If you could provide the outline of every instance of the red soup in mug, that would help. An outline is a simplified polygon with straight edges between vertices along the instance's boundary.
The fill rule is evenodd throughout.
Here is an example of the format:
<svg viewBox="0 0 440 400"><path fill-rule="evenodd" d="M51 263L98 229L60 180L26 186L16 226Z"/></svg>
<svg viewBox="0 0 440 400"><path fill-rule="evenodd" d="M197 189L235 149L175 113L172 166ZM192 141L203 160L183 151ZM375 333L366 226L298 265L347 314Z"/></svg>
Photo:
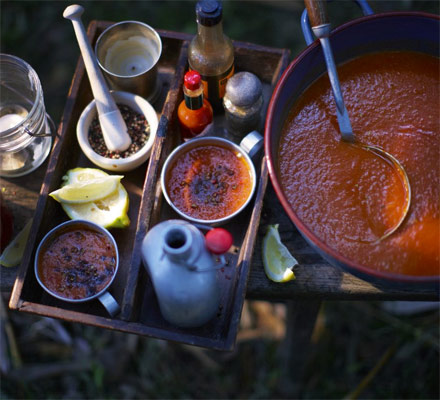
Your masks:
<svg viewBox="0 0 440 400"><path fill-rule="evenodd" d="M60 234L53 238L40 249L38 260L38 274L41 281L48 290L60 297L73 300L89 298L105 289L115 274L116 268L116 250L110 238L103 233L89 228L85 225L74 225L66 229L61 230Z"/></svg>
<svg viewBox="0 0 440 400"><path fill-rule="evenodd" d="M191 148L178 156L168 170L165 180L166 190L173 204L183 213L193 218L203 220L215 220L227 217L241 208L250 197L253 187L253 179L250 167L244 156L236 150L215 144L207 144Z"/></svg>

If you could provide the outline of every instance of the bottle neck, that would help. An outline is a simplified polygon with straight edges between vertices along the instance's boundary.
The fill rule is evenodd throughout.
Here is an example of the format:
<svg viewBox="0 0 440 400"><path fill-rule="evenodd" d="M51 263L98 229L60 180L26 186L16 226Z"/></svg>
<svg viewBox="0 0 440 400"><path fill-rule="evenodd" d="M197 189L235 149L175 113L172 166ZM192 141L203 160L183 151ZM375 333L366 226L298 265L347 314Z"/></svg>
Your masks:
<svg viewBox="0 0 440 400"><path fill-rule="evenodd" d="M172 260L178 263L186 261L190 258L193 251L192 246L194 245L192 236L190 231L187 227L179 225L170 225L164 232L164 237L163 250L166 255Z"/></svg>
<svg viewBox="0 0 440 400"><path fill-rule="evenodd" d="M203 105L204 98L203 93L203 86L201 86L197 89L195 90L191 90L187 88L184 86L183 90L184 94L184 98L185 104L188 109L195 110L200 109Z"/></svg>
<svg viewBox="0 0 440 400"><path fill-rule="evenodd" d="M198 38L201 45L208 47L212 45L218 44L219 42L223 42L224 38L223 32L222 21L217 24L212 26L205 26L201 24L198 24Z"/></svg>

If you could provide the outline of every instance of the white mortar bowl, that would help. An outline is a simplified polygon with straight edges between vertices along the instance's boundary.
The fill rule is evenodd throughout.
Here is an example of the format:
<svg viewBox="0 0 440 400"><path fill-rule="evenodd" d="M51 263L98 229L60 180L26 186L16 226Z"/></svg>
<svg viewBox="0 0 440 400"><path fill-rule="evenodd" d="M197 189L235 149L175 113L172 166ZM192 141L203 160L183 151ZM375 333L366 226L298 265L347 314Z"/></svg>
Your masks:
<svg viewBox="0 0 440 400"><path fill-rule="evenodd" d="M150 135L144 146L137 152L129 157L117 159L112 159L104 157L96 153L92 148L89 142L88 137L89 128L97 113L95 100L91 101L83 111L77 123L77 139L82 150L88 159L93 163L101 168L111 171L115 171L121 172L133 170L141 165L149 158L156 134L158 125L158 118L156 112L150 103L141 96L127 92L117 91L111 91L116 103L126 105L136 112L140 114L144 115L150 126Z"/></svg>

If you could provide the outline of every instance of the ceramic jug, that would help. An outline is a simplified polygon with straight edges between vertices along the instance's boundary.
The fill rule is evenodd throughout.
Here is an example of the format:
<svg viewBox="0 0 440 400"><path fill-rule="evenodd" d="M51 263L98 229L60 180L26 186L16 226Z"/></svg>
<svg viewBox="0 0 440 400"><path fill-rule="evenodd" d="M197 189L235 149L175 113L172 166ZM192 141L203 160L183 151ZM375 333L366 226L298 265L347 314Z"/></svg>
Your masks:
<svg viewBox="0 0 440 400"><path fill-rule="evenodd" d="M197 327L203 325L215 316L218 311L220 300L220 289L217 277L218 264L215 257L208 249L205 244L205 238L200 230L188 222L181 220L167 220L153 227L146 235L142 244L142 257L144 265L149 274L158 300L161 313L165 320L174 325L181 327Z"/></svg>

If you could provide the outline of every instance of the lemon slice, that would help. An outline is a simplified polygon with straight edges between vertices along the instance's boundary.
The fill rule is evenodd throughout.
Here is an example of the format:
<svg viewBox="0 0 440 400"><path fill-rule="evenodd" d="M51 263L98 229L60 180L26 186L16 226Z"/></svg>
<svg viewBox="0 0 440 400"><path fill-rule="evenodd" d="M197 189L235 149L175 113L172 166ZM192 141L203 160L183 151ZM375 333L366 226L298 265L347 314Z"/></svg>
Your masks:
<svg viewBox="0 0 440 400"><path fill-rule="evenodd" d="M79 167L67 171L66 175L62 177L65 182L64 185L68 184L85 182L89 181L93 179L107 177L110 175L104 171L100 169L94 168L83 168Z"/></svg>
<svg viewBox="0 0 440 400"><path fill-rule="evenodd" d="M123 176L117 175L109 175L104 177L90 179L85 181L66 184L59 189L49 194L52 197L59 202L63 203L72 204L86 203L104 198L115 191Z"/></svg>
<svg viewBox="0 0 440 400"><path fill-rule="evenodd" d="M19 264L21 261L27 241L32 223L32 219L30 219L25 226L17 235L5 249L0 257L0 265L7 267L13 267Z"/></svg>
<svg viewBox="0 0 440 400"><path fill-rule="evenodd" d="M62 202L61 205L68 216L72 219L85 219L107 228L123 228L129 226L130 220L127 214L129 206L129 198L127 192L121 183L119 183L115 191L107 196L103 198L90 202L79 204L71 204Z"/></svg>
<svg viewBox="0 0 440 400"><path fill-rule="evenodd" d="M121 183L118 182L114 191L106 196L102 198L84 203L71 203L61 202L62 207L68 216L72 219L85 219L96 223L107 228L124 228L130 225L130 220L127 214L129 206L129 198L127 192ZM105 178L111 176L103 170L95 168L83 168L79 167L67 171L63 179L63 187L74 184L85 183L98 179Z"/></svg>
<svg viewBox="0 0 440 400"><path fill-rule="evenodd" d="M290 253L286 246L281 241L278 229L278 224L274 225L269 225L268 230L263 240L263 261L265 272L268 278L275 282L286 282L296 278L292 270L294 266L298 265L297 261Z"/></svg>

